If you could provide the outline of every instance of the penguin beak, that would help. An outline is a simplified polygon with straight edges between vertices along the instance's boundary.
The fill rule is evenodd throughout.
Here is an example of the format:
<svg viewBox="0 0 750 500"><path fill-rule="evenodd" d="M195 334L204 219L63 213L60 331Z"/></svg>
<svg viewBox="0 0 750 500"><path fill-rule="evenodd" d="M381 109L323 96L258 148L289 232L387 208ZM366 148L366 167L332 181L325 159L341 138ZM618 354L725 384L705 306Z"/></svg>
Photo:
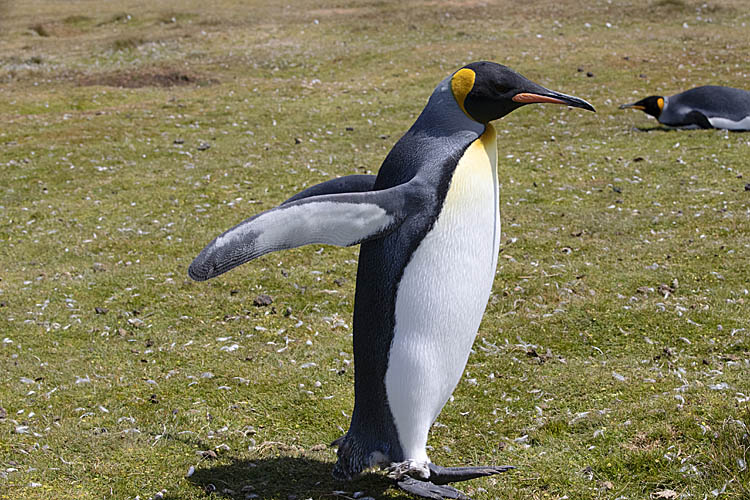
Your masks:
<svg viewBox="0 0 750 500"><path fill-rule="evenodd" d="M630 108L644 111L645 107L641 105L633 104L624 104L619 106L619 109L630 109Z"/></svg>
<svg viewBox="0 0 750 500"><path fill-rule="evenodd" d="M515 102L523 104L538 103L546 103L561 104L579 108L595 112L594 107L586 101L577 97L564 94L539 87L542 90L535 92L522 92L515 95L512 99Z"/></svg>

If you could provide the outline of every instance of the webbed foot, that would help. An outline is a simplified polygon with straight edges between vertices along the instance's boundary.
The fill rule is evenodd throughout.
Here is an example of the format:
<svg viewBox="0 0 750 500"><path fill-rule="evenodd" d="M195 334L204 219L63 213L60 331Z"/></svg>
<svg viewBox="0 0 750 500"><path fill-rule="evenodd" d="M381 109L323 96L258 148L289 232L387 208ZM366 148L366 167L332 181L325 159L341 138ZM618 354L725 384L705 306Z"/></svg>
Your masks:
<svg viewBox="0 0 750 500"><path fill-rule="evenodd" d="M419 497L438 500L449 499L470 500L472 499L459 490L447 485L438 485L426 480L419 480L406 476L401 480L397 481L397 485L405 491Z"/></svg>
<svg viewBox="0 0 750 500"><path fill-rule="evenodd" d="M388 476L396 480L399 487L407 492L420 497L439 500L448 499L471 500L471 498L459 490L447 485L448 483L464 481L480 477L484 477L501 473L513 469L513 466L486 466L464 467L442 467L431 463L425 464L430 474L425 474L422 464L410 461L391 465Z"/></svg>
<svg viewBox="0 0 750 500"><path fill-rule="evenodd" d="M406 477L412 477L418 480L427 480L431 472L429 468L430 464L426 461L424 462L413 460L407 460L405 461L391 464L387 469L387 474L391 479L400 480Z"/></svg>
<svg viewBox="0 0 750 500"><path fill-rule="evenodd" d="M479 466L457 467L443 467L430 463L428 465L430 472L429 477L429 481L438 485L469 480L480 477L484 477L501 473L513 469L513 466Z"/></svg>

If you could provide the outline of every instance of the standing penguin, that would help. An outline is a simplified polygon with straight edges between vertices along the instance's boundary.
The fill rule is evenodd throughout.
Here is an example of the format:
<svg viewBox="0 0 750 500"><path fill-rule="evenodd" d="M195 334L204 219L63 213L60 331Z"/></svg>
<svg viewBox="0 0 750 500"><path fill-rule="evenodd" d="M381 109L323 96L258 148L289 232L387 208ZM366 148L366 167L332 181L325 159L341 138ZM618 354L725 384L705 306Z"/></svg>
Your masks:
<svg viewBox="0 0 750 500"><path fill-rule="evenodd" d="M387 155L376 177L355 175L328 181L302 191L278 207L255 215L217 237L198 256L189 267L189 275L200 282L269 252L315 243L343 246L361 244L355 294L353 332L355 373L355 400L350 429L338 441L338 459L332 474L338 479L350 479L371 466L390 466L390 474L404 490L429 498L469 498L445 484L503 472L510 467L441 467L431 463L425 451L429 429L459 382L489 298L496 268L500 241L499 186L496 165L496 134L491 122L529 103L557 103L594 111L592 105L581 99L549 90L494 62L473 62L440 82L418 119Z"/></svg>
<svg viewBox="0 0 750 500"><path fill-rule="evenodd" d="M725 129L737 131L745 131L750 130L750 91L735 88L720 86L701 86L668 97L660 96L651 96L634 103L620 105L620 109L638 109L654 117L661 123L669 127L693 129L699 128L704 129Z"/></svg>

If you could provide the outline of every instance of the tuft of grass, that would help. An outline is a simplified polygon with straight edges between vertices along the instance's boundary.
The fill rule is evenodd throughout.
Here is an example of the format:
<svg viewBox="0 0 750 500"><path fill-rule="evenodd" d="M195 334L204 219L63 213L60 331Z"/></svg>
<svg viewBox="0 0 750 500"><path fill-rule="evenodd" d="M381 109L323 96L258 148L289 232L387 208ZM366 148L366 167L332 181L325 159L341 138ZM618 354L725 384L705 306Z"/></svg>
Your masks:
<svg viewBox="0 0 750 500"><path fill-rule="evenodd" d="M93 18L86 15L78 14L70 15L63 18L62 21L65 24L69 25L78 26L87 25L93 22Z"/></svg>
<svg viewBox="0 0 750 500"><path fill-rule="evenodd" d="M129 50L134 49L143 44L144 40L138 37L128 37L124 38L120 38L116 39L112 42L112 49L116 51L125 51Z"/></svg>
<svg viewBox="0 0 750 500"><path fill-rule="evenodd" d="M35 34L41 37L47 37L51 36L51 34L47 27L44 24L38 23L36 24L30 25L28 29Z"/></svg>

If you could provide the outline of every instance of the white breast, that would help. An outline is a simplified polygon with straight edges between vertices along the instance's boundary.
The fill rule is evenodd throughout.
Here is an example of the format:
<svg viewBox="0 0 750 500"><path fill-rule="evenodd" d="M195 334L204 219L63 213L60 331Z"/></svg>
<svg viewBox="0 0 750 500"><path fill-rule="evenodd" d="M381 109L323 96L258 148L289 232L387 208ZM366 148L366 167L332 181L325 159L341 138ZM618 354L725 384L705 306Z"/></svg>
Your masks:
<svg viewBox="0 0 750 500"><path fill-rule="evenodd" d="M456 168L440 214L432 229L421 242L405 270L397 291L395 311L395 329L386 376L387 395L406 460L427 461L425 446L429 429L460 380L490 294L496 268L500 236L499 197L496 163L496 138L494 129L489 125L481 138L470 145Z"/></svg>

